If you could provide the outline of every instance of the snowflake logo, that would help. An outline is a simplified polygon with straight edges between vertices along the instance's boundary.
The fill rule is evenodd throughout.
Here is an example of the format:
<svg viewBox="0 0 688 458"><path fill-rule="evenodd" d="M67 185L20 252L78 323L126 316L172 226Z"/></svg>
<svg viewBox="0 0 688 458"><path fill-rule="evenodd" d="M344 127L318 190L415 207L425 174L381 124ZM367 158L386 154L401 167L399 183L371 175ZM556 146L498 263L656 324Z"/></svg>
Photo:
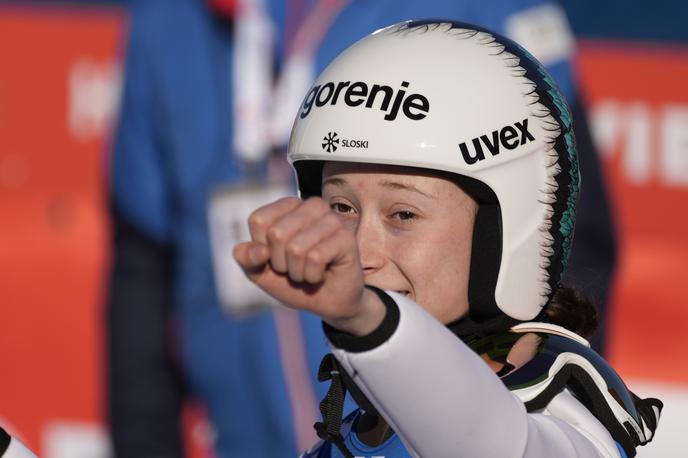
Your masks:
<svg viewBox="0 0 688 458"><path fill-rule="evenodd" d="M331 153L336 151L340 141L336 132L329 132L323 139L322 147L326 152Z"/></svg>

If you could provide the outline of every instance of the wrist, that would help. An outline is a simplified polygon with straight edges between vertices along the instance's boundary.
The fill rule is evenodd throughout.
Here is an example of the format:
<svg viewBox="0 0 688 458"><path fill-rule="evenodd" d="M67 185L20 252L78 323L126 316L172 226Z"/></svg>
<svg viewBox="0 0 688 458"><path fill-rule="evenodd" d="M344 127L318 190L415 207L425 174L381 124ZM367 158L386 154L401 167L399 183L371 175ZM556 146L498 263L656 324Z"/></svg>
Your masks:
<svg viewBox="0 0 688 458"><path fill-rule="evenodd" d="M354 335L350 333L332 326L323 321L323 329L330 343L335 347L349 352L358 353L373 350L388 340L395 332L398 326L400 318L399 308L393 299L383 291L371 286L367 286L365 290L375 294L382 303L385 309L382 322L371 332L365 335Z"/></svg>
<svg viewBox="0 0 688 458"><path fill-rule="evenodd" d="M355 336L364 336L371 333L381 324L385 317L386 309L384 304L377 294L368 288L363 288L359 304L360 306L356 314L350 317L329 319L323 319L326 323L336 329Z"/></svg>

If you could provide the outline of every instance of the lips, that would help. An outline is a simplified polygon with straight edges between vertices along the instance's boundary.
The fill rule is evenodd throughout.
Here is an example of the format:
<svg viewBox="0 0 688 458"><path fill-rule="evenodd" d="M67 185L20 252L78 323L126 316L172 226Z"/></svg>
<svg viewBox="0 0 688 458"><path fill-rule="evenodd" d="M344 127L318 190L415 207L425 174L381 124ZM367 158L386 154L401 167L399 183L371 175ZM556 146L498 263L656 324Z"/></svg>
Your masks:
<svg viewBox="0 0 688 458"><path fill-rule="evenodd" d="M398 286L409 286L407 285L399 285L395 288L388 283L385 286L383 281L378 282L372 281L366 281L366 284L375 287L384 291L391 291L409 298L413 299L413 295L411 289L402 289L398 288Z"/></svg>

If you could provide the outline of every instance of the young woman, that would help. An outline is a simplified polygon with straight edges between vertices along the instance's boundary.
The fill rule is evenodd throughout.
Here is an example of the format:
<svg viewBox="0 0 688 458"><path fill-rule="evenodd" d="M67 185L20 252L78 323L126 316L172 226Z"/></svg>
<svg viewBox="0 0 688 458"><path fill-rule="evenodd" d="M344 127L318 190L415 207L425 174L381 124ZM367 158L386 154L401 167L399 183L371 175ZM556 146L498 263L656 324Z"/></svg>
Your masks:
<svg viewBox="0 0 688 458"><path fill-rule="evenodd" d="M651 440L661 408L660 401L637 399L583 338L556 323L584 331L589 320L576 295L560 285L572 239L579 180L575 147L567 106L546 72L526 51L504 37L470 25L449 21L406 22L377 31L345 51L322 73L298 112L289 147L289 159L296 171L301 199L285 198L255 211L249 219L252 240L235 247L234 256L251 280L287 306L312 312L321 318L335 357L322 362L322 379L332 379L332 387L321 407L325 421L315 426L323 440L303 456L542 457L634 456L636 447ZM341 422L341 400L347 387L361 407Z"/></svg>

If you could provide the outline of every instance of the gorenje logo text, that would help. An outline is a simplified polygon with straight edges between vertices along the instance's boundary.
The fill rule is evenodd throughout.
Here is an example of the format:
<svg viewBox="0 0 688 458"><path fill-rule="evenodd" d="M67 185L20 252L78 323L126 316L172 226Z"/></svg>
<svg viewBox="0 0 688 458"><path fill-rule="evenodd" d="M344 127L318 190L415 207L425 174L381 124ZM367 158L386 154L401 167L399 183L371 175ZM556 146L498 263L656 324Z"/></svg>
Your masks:
<svg viewBox="0 0 688 458"><path fill-rule="evenodd" d="M428 99L420 94L412 93L407 95L405 89L409 87L409 82L403 81L400 88L395 91L391 86L374 84L369 88L368 84L360 81L356 82L346 81L337 83L331 82L314 86L309 92L305 98L300 116L302 119L308 116L314 107L322 107L328 104L335 105L341 101L352 108L365 103L365 108L371 108L386 112L384 119L390 121L395 120L400 110L408 118L412 120L420 120L426 117L430 108ZM377 101L378 105L374 107Z"/></svg>
<svg viewBox="0 0 688 458"><path fill-rule="evenodd" d="M527 118L520 122L514 123L515 128L510 125L508 125L498 130L491 131L491 139L486 135L482 135L471 140L473 145L473 153L470 152L468 147L465 142L460 143L459 147L465 162L470 165L485 159L482 144L494 157L500 153L500 145L509 150L525 144L530 141L534 141L534 137L528 130L528 120Z"/></svg>

